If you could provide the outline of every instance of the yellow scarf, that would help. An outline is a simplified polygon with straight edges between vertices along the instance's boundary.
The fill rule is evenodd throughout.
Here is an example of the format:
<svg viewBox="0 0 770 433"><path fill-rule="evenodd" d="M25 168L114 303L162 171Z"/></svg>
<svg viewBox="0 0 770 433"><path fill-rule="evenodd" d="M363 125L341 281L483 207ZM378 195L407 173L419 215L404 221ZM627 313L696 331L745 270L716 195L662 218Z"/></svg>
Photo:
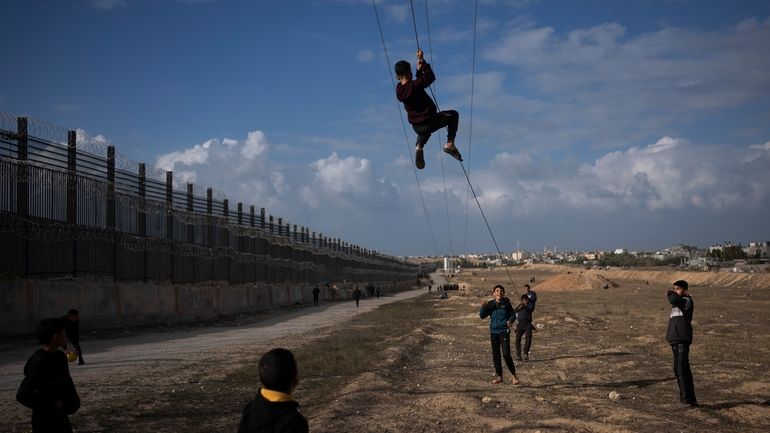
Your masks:
<svg viewBox="0 0 770 433"><path fill-rule="evenodd" d="M285 393L264 388L261 388L260 393L265 399L271 402L287 402L293 400L290 394Z"/></svg>

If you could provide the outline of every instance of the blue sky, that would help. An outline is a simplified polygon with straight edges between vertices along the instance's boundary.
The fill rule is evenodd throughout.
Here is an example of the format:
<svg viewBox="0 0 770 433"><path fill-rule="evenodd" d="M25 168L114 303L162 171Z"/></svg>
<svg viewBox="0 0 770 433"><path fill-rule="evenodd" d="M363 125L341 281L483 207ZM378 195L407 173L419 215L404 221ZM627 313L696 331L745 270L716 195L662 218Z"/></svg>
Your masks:
<svg viewBox="0 0 770 433"><path fill-rule="evenodd" d="M427 168L418 173L430 225L426 220L409 152L415 137L410 125L403 127L371 0L294 1L160 0L5 0L0 42L6 60L0 74L0 112L28 115L115 145L124 157L174 171L176 178L221 191L232 201L267 208L268 213L362 246L401 255L492 251L496 250L458 163L438 151L445 133L436 134L426 149ZM478 1L475 76L473 72L474 4L471 0L429 0L429 35L423 0L414 2L420 42L438 77L435 88L440 108L459 110L461 118L457 141L482 207L501 250L526 249L657 249L680 243L705 246L730 240L745 243L770 239L770 2L705 0L590 1L522 0ZM409 1L376 1L390 60L414 60L416 45ZM472 80L474 121L470 125Z"/></svg>

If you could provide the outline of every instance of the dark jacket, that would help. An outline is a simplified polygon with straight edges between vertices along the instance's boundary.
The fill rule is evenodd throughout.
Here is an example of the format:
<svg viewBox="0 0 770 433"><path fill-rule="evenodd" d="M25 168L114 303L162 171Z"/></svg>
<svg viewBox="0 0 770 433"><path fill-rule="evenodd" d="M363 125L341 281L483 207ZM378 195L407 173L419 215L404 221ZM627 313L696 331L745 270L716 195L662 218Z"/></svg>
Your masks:
<svg viewBox="0 0 770 433"><path fill-rule="evenodd" d="M242 417L238 429L238 433L308 433L308 424L306 420L298 411L299 404L295 401L281 402L272 402L264 398L259 389L254 400L247 404L243 411Z"/></svg>
<svg viewBox="0 0 770 433"><path fill-rule="evenodd" d="M24 378L18 390L16 398L19 402L33 411L32 420L33 432L72 432L68 416L76 412L80 406L80 400L69 372L66 355L60 351L49 352L39 348L29 359L24 368ZM57 401L61 402L62 408L56 410L55 405Z"/></svg>
<svg viewBox="0 0 770 433"><path fill-rule="evenodd" d="M483 319L490 315L490 334L496 335L504 332L508 332L507 322L514 318L514 313L512 305L508 298L503 297L498 304L495 300L491 300L481 307L479 314L480 318Z"/></svg>
<svg viewBox="0 0 770 433"><path fill-rule="evenodd" d="M531 302L526 305L520 304L512 310L516 313L517 322L518 320L517 328L524 329L532 325L532 314L534 307Z"/></svg>
<svg viewBox="0 0 770 433"><path fill-rule="evenodd" d="M536 306L537 300L537 295L535 291L530 290L530 291L525 293L529 299L530 300L529 304L531 307L532 312L534 312Z"/></svg>
<svg viewBox="0 0 770 433"><path fill-rule="evenodd" d="M413 125L422 123L428 121L437 111L435 103L425 91L436 79L431 67L427 62L424 62L420 69L416 71L416 78L404 84L398 83L396 88L397 98L403 103L408 115L408 122Z"/></svg>
<svg viewBox="0 0 770 433"><path fill-rule="evenodd" d="M669 302L672 306L666 337L667 342L671 344L680 343L684 343L691 344L693 335L692 325L691 325L694 309L694 304L692 299L689 295L679 296L673 291L668 291L667 296Z"/></svg>

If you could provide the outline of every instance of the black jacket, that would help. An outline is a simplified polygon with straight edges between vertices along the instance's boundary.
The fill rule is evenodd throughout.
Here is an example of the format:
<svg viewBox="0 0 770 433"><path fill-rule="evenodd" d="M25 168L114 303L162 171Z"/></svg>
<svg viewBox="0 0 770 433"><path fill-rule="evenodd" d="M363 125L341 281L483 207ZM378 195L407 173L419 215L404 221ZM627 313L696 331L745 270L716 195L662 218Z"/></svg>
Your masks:
<svg viewBox="0 0 770 433"><path fill-rule="evenodd" d="M416 78L404 84L398 83L396 88L397 98L403 103L408 115L408 122L413 125L423 123L429 120L437 111L437 107L425 90L435 81L436 77L428 63L424 62L421 68L416 71Z"/></svg>
<svg viewBox="0 0 770 433"><path fill-rule="evenodd" d="M666 337L667 342L671 344L680 343L684 343L691 344L693 335L692 324L691 326L694 308L694 304L692 299L689 295L679 296L673 291L668 291L667 296L669 302L672 306Z"/></svg>
<svg viewBox="0 0 770 433"><path fill-rule="evenodd" d="M66 355L58 350L51 353L40 348L29 359L24 368L24 378L18 390L16 398L19 402L33 411L32 421L33 427L33 432L72 432L68 416L76 412L80 406L80 400L69 372ZM57 400L63 404L61 410L55 407Z"/></svg>
<svg viewBox="0 0 770 433"><path fill-rule="evenodd" d="M238 429L238 433L308 433L308 425L306 420L298 411L299 404L293 401L283 402L271 402L264 398L259 390L258 390L254 400L247 404L243 411L242 417Z"/></svg>

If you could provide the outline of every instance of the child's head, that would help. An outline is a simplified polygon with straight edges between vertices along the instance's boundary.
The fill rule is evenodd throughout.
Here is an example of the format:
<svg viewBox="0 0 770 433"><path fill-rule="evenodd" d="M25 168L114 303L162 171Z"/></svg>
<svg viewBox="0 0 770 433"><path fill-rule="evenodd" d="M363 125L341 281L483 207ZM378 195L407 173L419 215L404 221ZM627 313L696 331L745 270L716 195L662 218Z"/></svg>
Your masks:
<svg viewBox="0 0 770 433"><path fill-rule="evenodd" d="M41 321L36 328L36 337L41 344L48 345L55 347L63 346L66 342L66 335L65 331L66 323L64 318L49 318Z"/></svg>
<svg viewBox="0 0 770 433"><path fill-rule="evenodd" d="M528 292L532 289L531 288L529 284L525 284L524 287L527 292Z"/></svg>
<svg viewBox="0 0 770 433"><path fill-rule="evenodd" d="M263 355L259 362L258 367L260 379L265 388L286 393L290 393L298 383L298 374L296 362L292 352L286 349L281 348L277 348L271 350Z"/></svg>
<svg viewBox="0 0 770 433"><path fill-rule="evenodd" d="M684 280L679 280L673 283L674 289L674 291L678 294L676 295L682 296L688 292L688 283Z"/></svg>
<svg viewBox="0 0 770 433"><path fill-rule="evenodd" d="M406 60L400 60L395 65L395 72L398 79L401 79L408 76L411 77L411 65Z"/></svg>
<svg viewBox="0 0 770 433"><path fill-rule="evenodd" d="M520 296L520 299L522 303L527 304L529 303L529 297L525 294L524 294Z"/></svg>
<svg viewBox="0 0 770 433"><path fill-rule="evenodd" d="M501 285L496 285L493 290L493 294L495 299L501 299L505 294L505 288Z"/></svg>
<svg viewBox="0 0 770 433"><path fill-rule="evenodd" d="M77 321L79 318L79 311L76 309L70 309L68 312L68 316L69 320L73 321Z"/></svg>

